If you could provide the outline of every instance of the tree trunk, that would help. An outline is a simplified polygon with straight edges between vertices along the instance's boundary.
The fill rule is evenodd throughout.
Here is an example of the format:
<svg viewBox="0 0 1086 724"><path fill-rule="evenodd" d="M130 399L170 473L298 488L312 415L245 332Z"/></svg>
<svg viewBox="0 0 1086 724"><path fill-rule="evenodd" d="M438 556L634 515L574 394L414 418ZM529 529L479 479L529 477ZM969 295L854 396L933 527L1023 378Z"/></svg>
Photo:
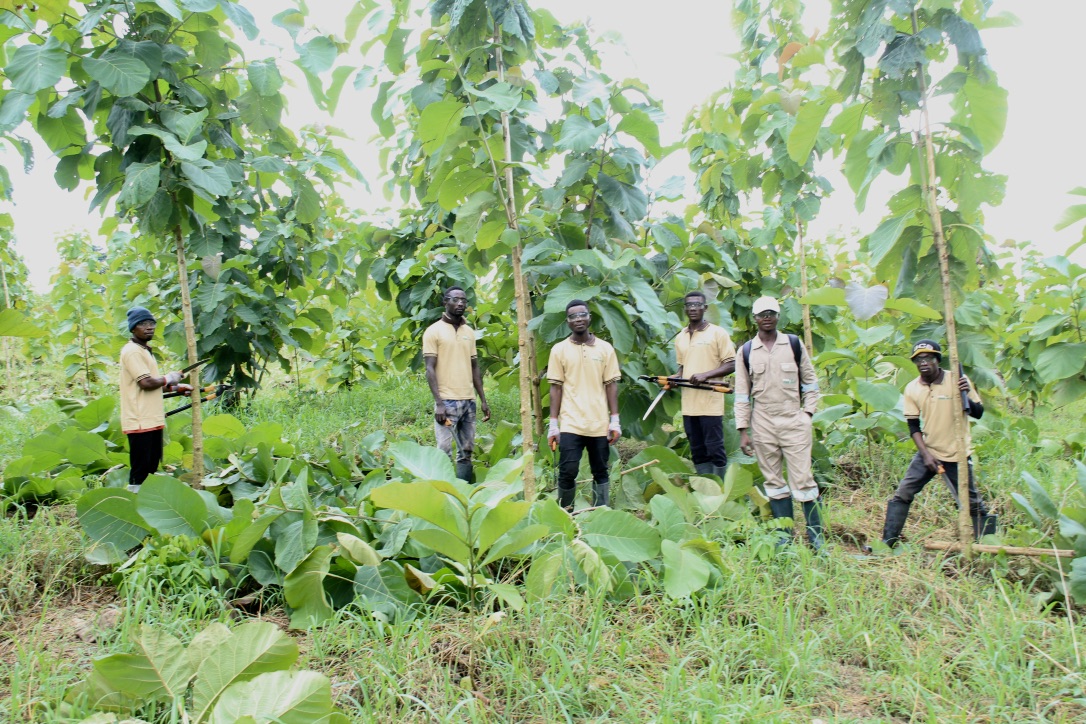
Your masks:
<svg viewBox="0 0 1086 724"><path fill-rule="evenodd" d="M12 382L13 381L12 364L12 352L9 338L3 337L3 350L6 371L5 388L14 400L16 395ZM10 309L11 305L8 285L7 282L5 265L0 262L0 282L2 282L5 309Z"/></svg>
<svg viewBox="0 0 1086 724"><path fill-rule="evenodd" d="M182 313L185 333L188 365L195 365L198 359L186 261L180 225L174 229L174 239L182 301ZM200 394L200 369L195 367L190 373L189 384L193 386L192 401L192 435L193 445L192 486L198 488L202 487L204 472L201 401Z"/></svg>
<svg viewBox="0 0 1086 724"><path fill-rule="evenodd" d="M808 282L802 221L797 217L796 221L798 250L801 279L801 296L806 297L808 293ZM809 355L813 358L813 341L810 316L810 305L804 302L802 309L804 340Z"/></svg>
<svg viewBox="0 0 1086 724"><path fill-rule="evenodd" d="M521 262L522 250L519 235L512 251L512 258L518 329L520 410L524 464L523 478L525 499L530 502L536 498L536 486L534 464L535 443L533 420L532 370L534 357L531 336L528 328L531 312L531 304ZM502 112L501 119L504 153L505 210L508 228L519 231L515 202L510 128L508 112ZM500 37L496 43L496 61L500 82L504 82L505 72Z"/></svg>
<svg viewBox="0 0 1086 724"><path fill-rule="evenodd" d="M923 126L923 139L926 162L926 174L925 193L933 231L934 242L938 255L944 305L944 316L950 365L949 371L952 388L957 390L960 368L954 311L955 311L949 267L949 252L944 233L935 187L936 174L924 67L918 65L918 78ZM958 484L959 511L958 519L959 539L963 555L968 559L972 557L973 534L969 503L969 481L966 442L969 423L961 404L952 405L958 450L960 458ZM914 9L912 16L914 35L918 30L917 15Z"/></svg>

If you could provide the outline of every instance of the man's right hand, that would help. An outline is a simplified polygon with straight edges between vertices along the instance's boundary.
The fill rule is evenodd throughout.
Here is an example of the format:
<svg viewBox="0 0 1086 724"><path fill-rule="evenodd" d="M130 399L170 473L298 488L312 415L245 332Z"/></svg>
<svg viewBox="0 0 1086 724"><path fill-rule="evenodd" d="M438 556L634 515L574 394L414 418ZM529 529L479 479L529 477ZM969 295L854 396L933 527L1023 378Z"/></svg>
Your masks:
<svg viewBox="0 0 1086 724"><path fill-rule="evenodd" d="M938 472L939 464L935 457L928 451L924 451L921 455L923 463L928 470L934 473Z"/></svg>
<svg viewBox="0 0 1086 724"><path fill-rule="evenodd" d="M551 418L549 423L548 434L548 442L553 451L560 440L560 429L558 421L556 418Z"/></svg>
<svg viewBox="0 0 1086 724"><path fill-rule="evenodd" d="M440 425L444 425L447 417L444 402L439 402L435 403L434 416L435 421Z"/></svg>
<svg viewBox="0 0 1086 724"><path fill-rule="evenodd" d="M740 430L740 448L743 453L749 456L754 456L754 451L752 441L746 429Z"/></svg>
<svg viewBox="0 0 1086 724"><path fill-rule="evenodd" d="M165 377L166 384L164 385L167 387L175 387L179 383L182 378L182 372L176 371L168 373Z"/></svg>

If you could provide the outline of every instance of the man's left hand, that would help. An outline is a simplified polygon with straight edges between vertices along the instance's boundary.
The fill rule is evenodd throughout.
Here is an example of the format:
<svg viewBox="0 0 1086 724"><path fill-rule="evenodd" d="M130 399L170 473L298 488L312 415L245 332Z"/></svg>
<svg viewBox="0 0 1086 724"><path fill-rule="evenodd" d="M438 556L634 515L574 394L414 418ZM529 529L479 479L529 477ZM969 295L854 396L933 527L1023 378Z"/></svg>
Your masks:
<svg viewBox="0 0 1086 724"><path fill-rule="evenodd" d="M689 376L689 380L691 383L700 385L706 383L708 377L706 373L695 373Z"/></svg>
<svg viewBox="0 0 1086 724"><path fill-rule="evenodd" d="M608 431L608 440L610 445L614 445L618 441L621 436L621 429L619 419L619 415L611 415Z"/></svg>
<svg viewBox="0 0 1086 724"><path fill-rule="evenodd" d="M959 391L968 393L970 390L970 386L969 381L964 375L959 377L958 387L959 386Z"/></svg>
<svg viewBox="0 0 1086 724"><path fill-rule="evenodd" d="M485 422L490 420L491 416L491 411L489 406L484 400L480 406L483 413L483 421Z"/></svg>

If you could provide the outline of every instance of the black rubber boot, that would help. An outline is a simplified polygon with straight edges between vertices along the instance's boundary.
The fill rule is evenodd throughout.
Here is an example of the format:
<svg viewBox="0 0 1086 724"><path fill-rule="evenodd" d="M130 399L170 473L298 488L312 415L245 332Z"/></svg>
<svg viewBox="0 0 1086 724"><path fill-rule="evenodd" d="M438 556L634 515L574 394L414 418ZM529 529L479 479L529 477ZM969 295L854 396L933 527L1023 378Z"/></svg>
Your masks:
<svg viewBox="0 0 1086 724"><path fill-rule="evenodd" d="M697 474L704 476L716 474L715 467L710 463L696 463L694 466Z"/></svg>
<svg viewBox="0 0 1086 724"><path fill-rule="evenodd" d="M609 506L609 482L599 483L593 482L593 506Z"/></svg>
<svg viewBox="0 0 1086 724"><path fill-rule="evenodd" d="M978 540L986 535L995 535L997 531L998 516L985 514L972 517L975 538Z"/></svg>
<svg viewBox="0 0 1086 724"><path fill-rule="evenodd" d="M824 532L821 514L821 503L819 498L813 501L804 501L802 505L806 522L806 533L811 546L815 552L820 552L825 544Z"/></svg>
<svg viewBox="0 0 1086 724"><path fill-rule="evenodd" d="M778 519L787 518L792 520L794 513L792 497L780 499L770 499L769 502L773 518ZM779 538L777 546L780 547L790 544L792 539L792 534L791 523L786 527L779 527Z"/></svg>
<svg viewBox="0 0 1086 724"><path fill-rule="evenodd" d="M886 517L882 539L885 544L891 548L898 542L905 523L906 522L911 504L891 499L887 505Z"/></svg>
<svg viewBox="0 0 1086 724"><path fill-rule="evenodd" d="M472 463L470 462L457 462L455 465L457 478L465 481L469 483L474 483L475 479L473 467Z"/></svg>
<svg viewBox="0 0 1086 724"><path fill-rule="evenodd" d="M561 508L572 514L573 512L576 487L571 487L567 489L559 487L558 490L558 503Z"/></svg>

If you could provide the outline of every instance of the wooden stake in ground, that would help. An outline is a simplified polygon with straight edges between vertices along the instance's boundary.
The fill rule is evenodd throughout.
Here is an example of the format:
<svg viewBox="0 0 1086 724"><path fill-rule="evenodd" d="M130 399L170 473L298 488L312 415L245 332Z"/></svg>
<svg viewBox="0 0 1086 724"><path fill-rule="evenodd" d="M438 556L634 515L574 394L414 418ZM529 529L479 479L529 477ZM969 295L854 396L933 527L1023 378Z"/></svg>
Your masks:
<svg viewBox="0 0 1086 724"><path fill-rule="evenodd" d="M188 365L195 365L199 360L197 353L190 292L188 284L188 276L181 229L178 225L174 230L174 238L178 267L178 275L182 301L182 311L186 341ZM204 470L200 389L200 370L195 366L190 373L189 384L193 386L192 405L192 437L193 443L192 486L201 489Z"/></svg>
<svg viewBox="0 0 1086 724"><path fill-rule="evenodd" d="M935 187L936 173L924 67L919 64L917 69L923 127L922 140L924 146L926 161L925 193L928 212L932 224L934 243L938 256L944 306L944 316L947 338L947 350L950 361L949 371L952 388L957 390L960 369L954 312L955 308L952 291L949 267L949 252L944 233ZM969 421L961 405L956 404L952 406L960 460L958 464L958 487L959 509L958 523L960 546L967 560L972 554L973 534L969 503L969 476L966 443ZM914 34L919 31L916 10L912 14L912 23Z"/></svg>
<svg viewBox="0 0 1086 724"><path fill-rule="evenodd" d="M519 359L518 372L520 396L520 410L524 464L523 478L525 499L530 502L536 498L536 486L534 464L535 441L533 419L532 361L534 357L528 326L531 312L531 303L522 267L522 246L519 239L519 228L515 205L510 124L508 112L502 112L501 121L504 151L504 181L505 187L504 202L508 228L518 232L518 237L512 251L512 259L517 316ZM495 41L497 66L500 82L504 82L505 72L499 34Z"/></svg>
<svg viewBox="0 0 1086 724"><path fill-rule="evenodd" d="M795 221L797 230L797 241L801 280L801 297L805 298L808 293L808 281L803 232L803 223L797 216ZM802 306L802 315L805 345L809 355L813 357L813 341L810 316L810 305L805 302Z"/></svg>

